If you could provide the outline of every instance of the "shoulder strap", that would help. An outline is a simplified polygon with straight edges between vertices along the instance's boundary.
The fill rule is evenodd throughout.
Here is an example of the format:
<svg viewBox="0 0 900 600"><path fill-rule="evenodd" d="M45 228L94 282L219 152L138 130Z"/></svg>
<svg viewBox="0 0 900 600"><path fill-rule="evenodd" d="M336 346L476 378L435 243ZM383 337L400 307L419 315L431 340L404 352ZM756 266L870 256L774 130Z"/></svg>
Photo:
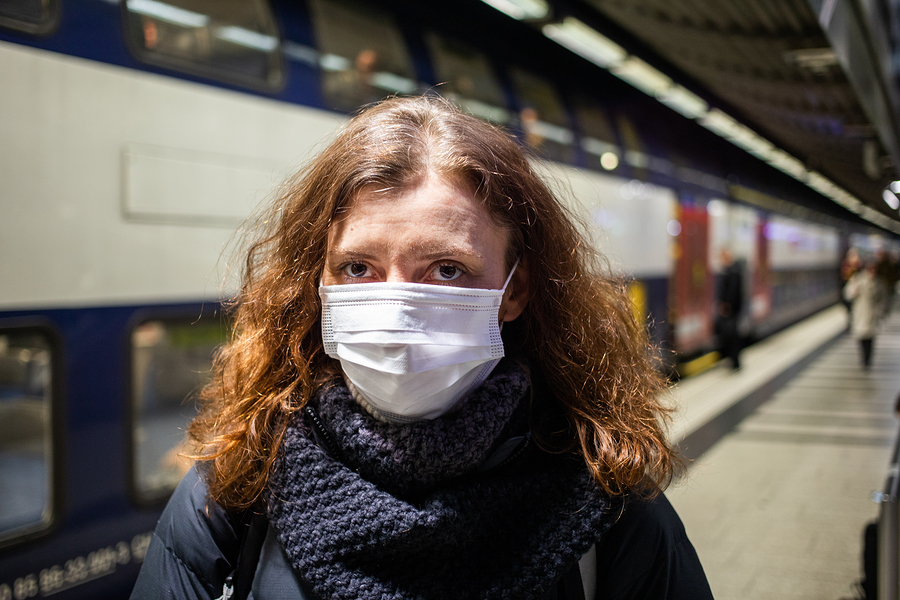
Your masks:
<svg viewBox="0 0 900 600"><path fill-rule="evenodd" d="M575 562L557 582L557 583L545 592L541 600L585 600L585 593L579 563Z"/></svg>
<svg viewBox="0 0 900 600"><path fill-rule="evenodd" d="M262 547L268 530L269 521L265 514L254 512L243 540L236 564L234 575L234 592L233 600L246 600L250 593L254 576L258 565Z"/></svg>
<svg viewBox="0 0 900 600"><path fill-rule="evenodd" d="M240 542L240 546L233 572L226 579L223 589L223 595L216 600L246 600L252 588L252 584L259 561L261 551L268 529L268 518L263 514L250 510L250 523L245 525L243 518L238 521L243 527Z"/></svg>

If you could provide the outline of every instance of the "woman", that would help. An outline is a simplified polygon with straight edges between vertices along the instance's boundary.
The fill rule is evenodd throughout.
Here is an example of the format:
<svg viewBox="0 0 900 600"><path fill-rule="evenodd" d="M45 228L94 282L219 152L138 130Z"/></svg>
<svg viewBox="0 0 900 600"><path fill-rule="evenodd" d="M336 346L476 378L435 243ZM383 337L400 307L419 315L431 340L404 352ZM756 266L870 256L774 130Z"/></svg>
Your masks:
<svg viewBox="0 0 900 600"><path fill-rule="evenodd" d="M272 229L251 247L235 312L235 337L217 356L214 381L204 390L202 411L190 427L199 462L175 492L159 524L132 598L244 596L259 598L711 598L704 574L677 516L660 492L678 463L661 427L667 413L657 400L663 386L621 286L598 274L597 259L511 137L433 97L386 100L355 117L321 156L286 186L267 220Z"/></svg>
<svg viewBox="0 0 900 600"><path fill-rule="evenodd" d="M884 307L887 298L886 287L882 280L877 275L877 263L870 262L851 276L843 291L844 299L851 303L850 326L851 335L859 341L863 369L868 369L871 365L875 336L881 319L885 311Z"/></svg>

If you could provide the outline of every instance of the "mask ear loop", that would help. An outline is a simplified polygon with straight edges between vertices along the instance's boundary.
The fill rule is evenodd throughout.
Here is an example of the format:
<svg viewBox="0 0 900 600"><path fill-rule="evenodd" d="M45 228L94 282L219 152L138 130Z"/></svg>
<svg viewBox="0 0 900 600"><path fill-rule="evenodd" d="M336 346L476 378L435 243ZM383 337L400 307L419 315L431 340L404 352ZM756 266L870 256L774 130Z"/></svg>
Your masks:
<svg viewBox="0 0 900 600"><path fill-rule="evenodd" d="M504 284L501 289L505 293L509 283L519 263L519 259L517 259L512 268Z"/></svg>
<svg viewBox="0 0 900 600"><path fill-rule="evenodd" d="M517 259L512 268L502 288L501 287L501 292L504 294L513 275L519 263L519 259ZM501 332L503 328L504 322L498 319L498 327Z"/></svg>

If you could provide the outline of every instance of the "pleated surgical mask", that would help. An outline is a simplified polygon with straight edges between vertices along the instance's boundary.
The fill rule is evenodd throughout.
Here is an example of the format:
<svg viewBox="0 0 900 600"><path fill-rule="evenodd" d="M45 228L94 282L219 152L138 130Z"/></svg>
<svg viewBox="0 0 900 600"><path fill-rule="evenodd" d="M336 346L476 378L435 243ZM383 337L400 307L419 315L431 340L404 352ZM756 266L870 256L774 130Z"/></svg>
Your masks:
<svg viewBox="0 0 900 600"><path fill-rule="evenodd" d="M500 333L499 310L504 292L515 270L514 266L502 289L489 290L414 283L373 283L320 286L319 292L322 302L322 329L325 353L340 361L345 376L357 393L387 420L400 422L436 418L484 382L505 352Z"/></svg>

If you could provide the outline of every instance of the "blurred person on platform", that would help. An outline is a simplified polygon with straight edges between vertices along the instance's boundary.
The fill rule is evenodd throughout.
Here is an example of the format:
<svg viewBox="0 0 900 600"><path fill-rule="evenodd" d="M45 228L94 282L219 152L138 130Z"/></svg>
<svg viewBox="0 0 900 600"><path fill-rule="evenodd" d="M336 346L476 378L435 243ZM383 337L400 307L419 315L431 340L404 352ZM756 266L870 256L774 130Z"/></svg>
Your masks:
<svg viewBox="0 0 900 600"><path fill-rule="evenodd" d="M390 98L354 116L327 149L281 189L250 250L235 310L235 334L216 356L213 381L204 389L202 409L190 428L197 464L177 489L158 523L132 599L214 598L383 600L459 598L708 600L712 598L702 567L677 515L662 493L679 464L663 428L670 409L661 403L665 387L644 329L636 320L623 282L611 276L513 138L436 97Z"/></svg>
<svg viewBox="0 0 900 600"><path fill-rule="evenodd" d="M884 314L887 315L890 311L893 298L896 292L896 285L900 277L900 264L898 264L896 253L892 254L883 249L879 249L875 254L876 272L876 277L882 282L885 291Z"/></svg>
<svg viewBox="0 0 900 600"><path fill-rule="evenodd" d="M852 276L843 290L844 298L852 303L850 323L850 331L852 336L859 341L861 353L862 364L865 369L870 368L873 354L874 340L881 320L884 314L884 306L887 296L887 289L885 283L877 274L877 263L870 262Z"/></svg>
<svg viewBox="0 0 900 600"><path fill-rule="evenodd" d="M845 257L842 261L840 266L841 288L842 292L841 297L842 302L847 310L848 314L848 319L852 308L852 303L844 297L843 291L851 277L859 271L863 266L858 249L853 246L847 250Z"/></svg>
<svg viewBox="0 0 900 600"><path fill-rule="evenodd" d="M739 356L741 348L741 340L739 328L739 321L744 299L742 269L734 260L732 252L728 249L723 249L720 254L721 263L723 270L718 279L717 296L717 313L715 323L716 332L721 353L730 359L732 369L736 370L740 369L740 363Z"/></svg>

